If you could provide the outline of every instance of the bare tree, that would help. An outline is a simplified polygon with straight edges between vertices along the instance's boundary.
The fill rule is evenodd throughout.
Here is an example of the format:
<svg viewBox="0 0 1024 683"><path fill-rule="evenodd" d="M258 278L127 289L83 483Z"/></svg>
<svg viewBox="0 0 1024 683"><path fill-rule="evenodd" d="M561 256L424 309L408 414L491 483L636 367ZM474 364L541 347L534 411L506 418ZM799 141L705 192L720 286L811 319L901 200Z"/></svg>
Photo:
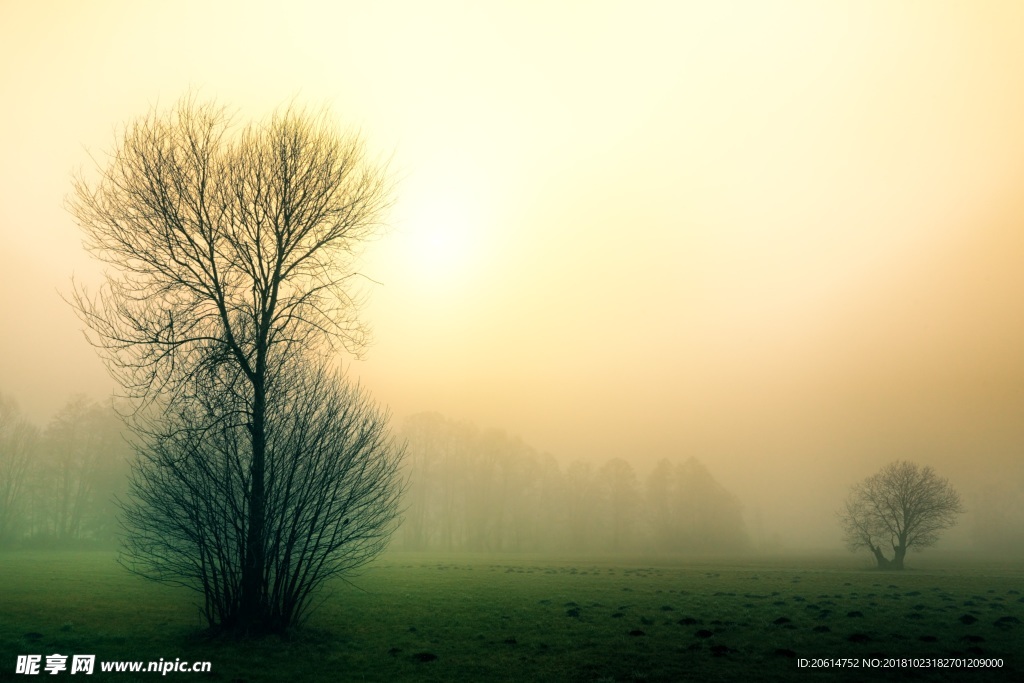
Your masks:
<svg viewBox="0 0 1024 683"><path fill-rule="evenodd" d="M275 382L286 377L288 386L270 393L267 409L265 564L260 584L267 604L263 627L278 631L299 623L310 606L310 600L328 578L353 571L382 552L398 519L403 449L389 436L388 415L377 408L365 392L313 363L290 363L289 369L275 373ZM207 393L209 400L194 400L169 408L142 442L130 480L130 492L122 508L128 534L123 563L134 572L159 581L184 585L204 595L203 613L211 625L233 627L244 617L244 558L248 541L243 523L251 479L248 425L232 421L231 397L218 389ZM195 425L216 425L208 430L195 429Z"/></svg>
<svg viewBox="0 0 1024 683"><path fill-rule="evenodd" d="M15 401L0 395L0 548L16 540L23 531L26 488L38 441L38 430L22 417Z"/></svg>
<svg viewBox="0 0 1024 683"><path fill-rule="evenodd" d="M40 459L34 493L43 526L34 531L57 544L114 541L114 496L120 489L113 480L124 477L127 452L121 433L123 426L113 409L103 407L82 395L71 397L52 419L43 434Z"/></svg>
<svg viewBox="0 0 1024 683"><path fill-rule="evenodd" d="M603 545L615 552L620 552L636 545L636 528L641 499L639 485L634 469L629 462L621 458L613 458L608 461L596 472L595 483L595 493L601 502L594 512L604 539Z"/></svg>
<svg viewBox="0 0 1024 683"><path fill-rule="evenodd" d="M960 497L946 479L938 477L930 466L920 467L913 463L898 460L854 486L845 506L838 515L844 529L848 546L852 552L865 547L872 552L880 569L903 569L905 556L908 549L920 550L937 542L940 532L955 525L959 514L965 512ZM885 556L890 547L892 558Z"/></svg>
<svg viewBox="0 0 1024 683"><path fill-rule="evenodd" d="M231 411L194 411L177 417L203 416L205 423L177 425L202 435L218 432L244 465L246 475L237 481L244 504L226 511L243 537L241 558L232 558L240 575L238 613L233 623L246 632L278 624L266 583L272 516L281 512L268 497L268 403L288 385L283 374L290 358L316 358L339 346L358 354L368 338L356 315L352 260L360 245L374 233L390 197L382 171L365 159L364 146L357 135L339 135L325 115L314 116L289 108L260 123L238 127L223 108L186 98L168 115L154 111L128 126L96 183L78 177L71 209L86 234L86 248L114 268L96 297L77 287L71 301L91 332L90 338L139 410L174 415L175 407L219 401Z"/></svg>
<svg viewBox="0 0 1024 683"><path fill-rule="evenodd" d="M725 553L746 550L750 545L739 501L716 480L702 463L692 457L681 463L671 463L667 460L660 461L652 471L647 482L647 509L655 548L662 552L712 553Z"/></svg>

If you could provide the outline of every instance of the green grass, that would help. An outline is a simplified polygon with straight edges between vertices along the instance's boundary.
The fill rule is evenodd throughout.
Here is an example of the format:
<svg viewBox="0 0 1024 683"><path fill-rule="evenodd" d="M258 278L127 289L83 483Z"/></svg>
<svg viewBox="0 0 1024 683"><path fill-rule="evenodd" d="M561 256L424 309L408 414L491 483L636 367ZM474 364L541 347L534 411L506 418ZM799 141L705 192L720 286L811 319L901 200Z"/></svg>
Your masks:
<svg viewBox="0 0 1024 683"><path fill-rule="evenodd" d="M213 674L169 673L166 679L239 681L557 681L1024 680L1024 565L928 565L896 574L849 568L856 563L819 560L698 562L650 564L651 560L556 561L541 558L389 555L349 584L338 582L298 635L243 643L203 638L194 596L187 591L149 583L123 572L110 553L0 553L0 680L39 680L14 674L16 654L96 654L98 660L210 660ZM954 657L1003 658L1004 669L815 670L797 667L797 658ZM106 674L111 681L156 680L159 674ZM433 661L417 661L421 652L437 656ZM105 680L99 670L85 680ZM867 640L850 641L858 633Z"/></svg>

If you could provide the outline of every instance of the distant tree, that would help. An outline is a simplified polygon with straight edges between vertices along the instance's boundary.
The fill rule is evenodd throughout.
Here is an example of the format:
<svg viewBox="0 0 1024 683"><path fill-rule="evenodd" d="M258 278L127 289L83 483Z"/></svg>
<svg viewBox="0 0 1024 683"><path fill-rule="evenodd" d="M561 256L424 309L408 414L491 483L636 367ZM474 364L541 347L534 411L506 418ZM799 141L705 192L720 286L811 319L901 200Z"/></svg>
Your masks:
<svg viewBox="0 0 1024 683"><path fill-rule="evenodd" d="M26 505L26 491L38 443L38 430L22 416L14 400L0 395L0 548L12 543L24 533Z"/></svg>
<svg viewBox="0 0 1024 683"><path fill-rule="evenodd" d="M636 527L640 501L639 485L632 464L621 458L611 458L596 472L595 483L600 503L592 513L597 517L603 537L603 547L614 552L635 548L637 544Z"/></svg>
<svg viewBox="0 0 1024 683"><path fill-rule="evenodd" d="M408 443L405 474L408 485L405 500L405 520L400 534L403 547L407 549L432 549L448 551L463 549L476 521L469 507L474 493L470 481L476 477L474 455L479 432L469 423L451 421L436 413L423 413L406 418L401 437Z"/></svg>
<svg viewBox="0 0 1024 683"><path fill-rule="evenodd" d="M524 539L521 543L516 541L512 548L532 549L538 552L551 552L563 548L557 534L565 526L565 511L562 498L564 482L557 460L549 453L528 449L528 457L522 466L523 481L527 482L527 491L517 500L518 518L518 526Z"/></svg>
<svg viewBox="0 0 1024 683"><path fill-rule="evenodd" d="M921 467L908 461L897 461L854 486L844 507L838 514L845 533L847 544L851 551L865 548L871 551L881 569L904 569L905 555L909 549L919 550L936 544L940 532L955 525L959 514L964 512L960 496L946 479L939 477L930 466Z"/></svg>
<svg viewBox="0 0 1024 683"><path fill-rule="evenodd" d="M488 429L476 434L473 440L469 477L465 491L467 502L467 540L471 549L488 552L523 550L525 546L537 546L537 514L543 505L539 499L537 452L518 437L511 437L499 429Z"/></svg>
<svg viewBox="0 0 1024 683"><path fill-rule="evenodd" d="M405 419L402 434L408 445L405 469L408 486L404 499L404 520L397 541L403 549L498 551L539 550L554 543L551 530L558 527L557 503L560 491L558 465L549 455L541 454L520 439L497 429L481 430L466 422L450 420L436 413L422 413Z"/></svg>
<svg viewBox="0 0 1024 683"><path fill-rule="evenodd" d="M680 463L660 460L642 486L631 462L614 457L601 465L575 460L563 469L551 455L539 452L521 439L496 429L478 430L468 423L450 420L433 412L408 417L401 432L409 447L404 470L409 483L402 527L397 540L402 549L454 551L613 553L653 550L659 553L724 553L742 551L750 546L739 502L694 457Z"/></svg>
<svg viewBox="0 0 1024 683"><path fill-rule="evenodd" d="M590 463L576 459L567 466L563 478L563 503L565 510L565 527L563 531L563 547L578 551L591 550L597 546L599 528L596 513L599 508L599 500L594 469Z"/></svg>
<svg viewBox="0 0 1024 683"><path fill-rule="evenodd" d="M682 532L682 545L685 550L701 552L733 552L746 549L750 544L740 502L714 478L703 463L692 457L676 466L677 496L677 513Z"/></svg>
<svg viewBox="0 0 1024 683"><path fill-rule="evenodd" d="M646 504L645 508L653 544L656 550L673 551L678 543L680 532L675 512L677 503L677 489L674 469L669 459L661 459L656 464L646 480L645 491Z"/></svg>
<svg viewBox="0 0 1024 683"><path fill-rule="evenodd" d="M129 448L121 435L123 425L112 409L102 407L94 401L80 395L71 397L47 425L40 443L40 456L33 488L34 506L37 516L33 533L41 541L46 539L59 545L100 542L113 543L116 525L114 496L122 491Z"/></svg>
<svg viewBox="0 0 1024 683"><path fill-rule="evenodd" d="M338 346L359 354L368 336L355 311L353 256L377 228L390 196L382 171L368 162L359 136L339 134L326 117L288 109L262 122L239 127L223 108L186 98L170 113L153 112L128 126L95 183L79 176L70 209L85 232L85 245L96 258L112 266L97 297L77 287L71 302L91 332L90 338L135 405L138 415L166 417L177 429L192 432L184 441L206 434L234 450L245 476L235 480L242 503L223 509L237 532L245 535L235 556L225 558L239 575L238 608L224 626L241 632L279 630L288 626L273 584L274 528L290 521L276 517L291 507L272 501L267 479L280 463L271 460L272 423L267 420L271 404L287 406L286 393L295 361L316 363ZM304 532L311 544L323 533L315 516ZM211 402L232 410L203 410ZM146 426L148 436L167 434ZM287 466L300 467L301 460L290 459Z"/></svg>
<svg viewBox="0 0 1024 683"><path fill-rule="evenodd" d="M438 447L436 435L445 423L444 418L436 413L423 413L406 418L402 428L401 435L407 445L407 453L403 464L404 476L408 483L404 498L404 521L396 536L396 541L404 550L427 550L437 527L433 520L437 503L437 459L435 455Z"/></svg>
<svg viewBox="0 0 1024 683"><path fill-rule="evenodd" d="M715 480L705 466L693 457L675 465L664 459L658 462L647 479L646 490L646 508L655 550L662 552L703 553L733 552L745 549L750 545L740 505L734 496Z"/></svg>

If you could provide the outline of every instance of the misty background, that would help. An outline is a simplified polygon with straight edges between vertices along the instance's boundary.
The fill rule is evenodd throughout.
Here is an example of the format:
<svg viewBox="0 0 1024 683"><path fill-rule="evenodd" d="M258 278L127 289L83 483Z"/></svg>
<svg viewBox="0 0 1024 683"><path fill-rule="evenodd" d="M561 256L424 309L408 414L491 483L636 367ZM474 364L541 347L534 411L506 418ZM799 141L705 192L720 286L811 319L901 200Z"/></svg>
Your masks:
<svg viewBox="0 0 1024 683"><path fill-rule="evenodd" d="M664 460L693 490L722 491L722 514L742 517L736 547L771 550L841 548L836 512L851 485L897 458L932 466L963 494L968 512L938 548L1021 554L1024 543L1024 6L1008 1L954 7L929 3L559 3L410 3L266 5L184 2L162 7L120 2L0 3L0 95L4 101L0 169L0 391L38 433L40 492L58 477L61 429L94 401L107 406L114 386L62 297L71 279L99 280L64 204L73 170L102 162L122 125L156 105L169 106L190 89L255 118L290 100L329 106L342 123L359 128L398 181L389 232L365 250L365 318L376 343L347 369L396 415L395 427L419 447L421 499L395 545L515 551L564 547L551 530L536 530L540 513L616 531L602 520L630 520L647 530L630 551L657 548L657 497L650 485ZM493 508L472 497L482 484L509 486ZM614 539L573 534L580 550L613 549ZM635 485L616 509L610 481ZM458 447L448 451L429 446L431 429ZM573 510L572 482L592 496ZM96 482L90 498L102 508L106 489ZM472 515L467 526L453 527L456 510ZM417 522L437 537L418 540Z"/></svg>

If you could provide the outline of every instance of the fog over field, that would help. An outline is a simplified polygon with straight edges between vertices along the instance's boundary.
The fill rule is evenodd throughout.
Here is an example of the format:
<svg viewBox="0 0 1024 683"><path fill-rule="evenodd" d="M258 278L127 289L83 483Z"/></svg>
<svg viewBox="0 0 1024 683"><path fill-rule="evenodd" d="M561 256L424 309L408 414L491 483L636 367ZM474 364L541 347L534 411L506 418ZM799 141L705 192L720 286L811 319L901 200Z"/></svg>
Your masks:
<svg viewBox="0 0 1024 683"><path fill-rule="evenodd" d="M241 122L263 117L283 104L328 108L341 126L360 129L371 155L385 163L395 184L387 230L367 243L359 261L361 313L375 340L359 358L339 357L350 375L393 413L393 427L435 465L420 480L484 520L500 502L508 541L479 541L500 522L453 527L457 512L434 501L395 536L396 547L418 547L416 522L434 530L430 548L554 552L568 547L542 528L546 514L604 525L573 552L658 551L657 534L616 547L613 485L635 478L635 528L651 520L658 463L666 459L737 522L746 538L728 549L767 552L843 549L837 513L852 485L898 459L932 467L961 493L967 511L932 551L1020 558L1024 550L1024 3L1009 0L964 4L870 2L436 3L59 2L0 3L0 346L0 393L43 431L76 394L107 404L116 388L67 302L72 279L96 287L104 269L82 249L82 234L65 206L73 171L93 178L129 121L188 95L225 104ZM477 500L480 453L514 465L485 475L510 487L506 496ZM568 481L601 494L574 509ZM457 450L426 445L442 434Z"/></svg>

